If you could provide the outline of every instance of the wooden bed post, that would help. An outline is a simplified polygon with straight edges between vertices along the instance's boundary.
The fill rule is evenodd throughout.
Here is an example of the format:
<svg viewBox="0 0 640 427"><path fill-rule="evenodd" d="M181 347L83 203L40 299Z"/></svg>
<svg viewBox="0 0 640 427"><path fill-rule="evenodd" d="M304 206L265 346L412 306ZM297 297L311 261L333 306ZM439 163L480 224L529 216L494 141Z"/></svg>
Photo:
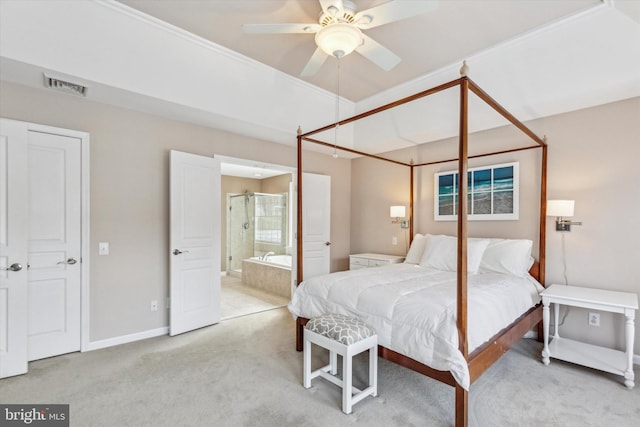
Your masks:
<svg viewBox="0 0 640 427"><path fill-rule="evenodd" d="M297 133L297 201L297 213L296 244L296 287L301 283L303 276L303 255L302 200L302 128L298 126ZM302 331L300 322L300 318L296 320L296 350L302 351Z"/></svg>
<svg viewBox="0 0 640 427"><path fill-rule="evenodd" d="M296 286L299 285L303 277L303 240L302 235L303 231L302 222L303 224L302 211L302 131L300 127L298 127L297 132L297 199L297 226L296 233L297 255L297 264Z"/></svg>
<svg viewBox="0 0 640 427"><path fill-rule="evenodd" d="M539 274L538 281L545 287L546 251L546 215L547 193L547 154L546 135L544 138L545 145L542 146L541 173L540 207L539 242Z"/></svg>
<svg viewBox="0 0 640 427"><path fill-rule="evenodd" d="M409 213L409 242L411 243L413 238L414 232L414 165L412 159L410 166L410 190Z"/></svg>
<svg viewBox="0 0 640 427"><path fill-rule="evenodd" d="M467 240L468 235L467 226L467 204L468 182L467 178L468 164L468 95L469 83L465 76L460 82L460 105L458 183L459 187L458 198L458 213L457 230L458 234L457 279L457 324L459 340L459 348L464 358L468 361L467 328ZM456 427L468 426L468 392L456 382Z"/></svg>

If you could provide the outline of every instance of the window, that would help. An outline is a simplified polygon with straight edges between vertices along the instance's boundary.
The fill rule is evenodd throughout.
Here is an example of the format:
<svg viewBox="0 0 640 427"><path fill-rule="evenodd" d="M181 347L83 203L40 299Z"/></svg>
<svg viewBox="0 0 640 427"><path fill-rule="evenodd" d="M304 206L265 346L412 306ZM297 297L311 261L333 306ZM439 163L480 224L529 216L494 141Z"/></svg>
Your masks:
<svg viewBox="0 0 640 427"><path fill-rule="evenodd" d="M262 194L256 196L255 203L255 241L265 243L284 245L286 236L286 194L278 195L266 195Z"/></svg>
<svg viewBox="0 0 640 427"><path fill-rule="evenodd" d="M519 220L519 164L516 162L485 167L473 168L468 169L468 220ZM436 221L449 221L457 220L459 190L458 173L455 171L435 173L434 217Z"/></svg>

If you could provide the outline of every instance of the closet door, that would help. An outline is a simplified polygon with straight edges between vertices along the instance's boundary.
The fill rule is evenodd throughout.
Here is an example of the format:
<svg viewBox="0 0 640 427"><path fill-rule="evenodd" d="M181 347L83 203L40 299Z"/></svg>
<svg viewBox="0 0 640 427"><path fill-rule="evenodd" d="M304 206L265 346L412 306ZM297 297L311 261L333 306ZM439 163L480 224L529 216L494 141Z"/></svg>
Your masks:
<svg viewBox="0 0 640 427"><path fill-rule="evenodd" d="M28 188L27 183L27 137L26 126L22 123L1 119L0 124L0 194L0 378L27 373L27 241L27 205Z"/></svg>
<svg viewBox="0 0 640 427"><path fill-rule="evenodd" d="M76 137L30 130L28 136L29 228L28 321L28 360L35 360L80 350L81 326L81 140Z"/></svg>

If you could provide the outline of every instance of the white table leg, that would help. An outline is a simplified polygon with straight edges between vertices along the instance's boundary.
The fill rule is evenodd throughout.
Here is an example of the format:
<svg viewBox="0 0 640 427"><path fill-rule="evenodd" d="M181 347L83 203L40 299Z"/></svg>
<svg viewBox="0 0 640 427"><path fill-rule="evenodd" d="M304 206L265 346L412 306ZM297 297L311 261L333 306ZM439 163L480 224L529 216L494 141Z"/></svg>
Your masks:
<svg viewBox="0 0 640 427"><path fill-rule="evenodd" d="M559 318L560 304L558 303L554 303L554 339L556 339L560 338L559 333Z"/></svg>
<svg viewBox="0 0 640 427"><path fill-rule="evenodd" d="M543 298L543 327L544 347L542 353L542 360L545 365L548 365L550 362L550 355L548 346L549 338L549 301Z"/></svg>
<svg viewBox="0 0 640 427"><path fill-rule="evenodd" d="M633 355L634 343L634 337L635 329L634 324L635 310L625 310L626 326L625 324L626 349L627 367L624 374L625 382L626 387L630 389L634 387Z"/></svg>

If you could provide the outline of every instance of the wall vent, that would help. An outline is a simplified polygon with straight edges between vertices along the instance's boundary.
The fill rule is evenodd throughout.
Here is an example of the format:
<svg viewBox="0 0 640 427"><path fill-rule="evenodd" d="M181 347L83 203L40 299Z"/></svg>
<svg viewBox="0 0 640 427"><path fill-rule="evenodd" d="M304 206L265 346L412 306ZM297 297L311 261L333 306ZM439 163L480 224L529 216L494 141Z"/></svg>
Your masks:
<svg viewBox="0 0 640 427"><path fill-rule="evenodd" d="M44 86L50 88L71 94L79 96L86 96L88 88L81 84L63 80L59 78L43 73L44 81Z"/></svg>

